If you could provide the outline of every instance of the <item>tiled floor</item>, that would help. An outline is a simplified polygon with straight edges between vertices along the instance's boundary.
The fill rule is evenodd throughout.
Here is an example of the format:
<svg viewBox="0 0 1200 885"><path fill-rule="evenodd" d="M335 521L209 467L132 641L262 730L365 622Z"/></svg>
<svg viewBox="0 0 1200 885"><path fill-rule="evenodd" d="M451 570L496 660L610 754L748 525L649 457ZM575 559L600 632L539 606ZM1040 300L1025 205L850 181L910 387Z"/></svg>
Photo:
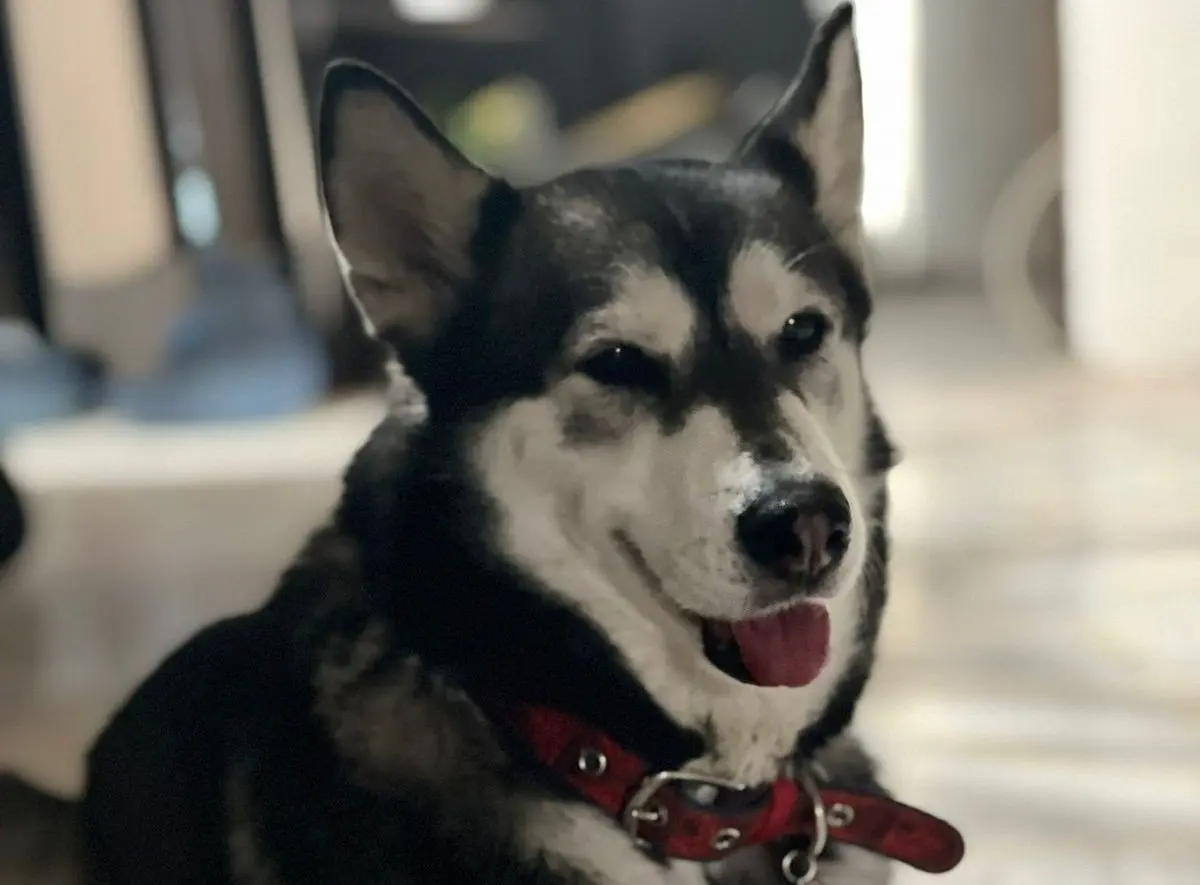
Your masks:
<svg viewBox="0 0 1200 885"><path fill-rule="evenodd" d="M892 600L881 663L860 720L901 797L946 814L966 830L971 851L962 868L942 881L986 885L1189 885L1200 882L1200 516L1200 384L1143 384L1086 378L1061 365L1017 361L992 332L978 303L962 298L885 303L870 354L879 401L906 456L893 481L896 546ZM11 585L0 592L0 758L66 787L78 778L78 752L109 706L162 652L204 620L254 602L269 590L272 575L333 498L333 469L371 422L371 410L342 407L255 439L230 431L204 440L205 469L186 468L190 441L158 438L114 447L111 428L91 427L77 455L70 435L17 444L9 453L13 470L35 490L36 542ZM321 435L306 455L287 445ZM902 885L926 880L903 873Z"/></svg>

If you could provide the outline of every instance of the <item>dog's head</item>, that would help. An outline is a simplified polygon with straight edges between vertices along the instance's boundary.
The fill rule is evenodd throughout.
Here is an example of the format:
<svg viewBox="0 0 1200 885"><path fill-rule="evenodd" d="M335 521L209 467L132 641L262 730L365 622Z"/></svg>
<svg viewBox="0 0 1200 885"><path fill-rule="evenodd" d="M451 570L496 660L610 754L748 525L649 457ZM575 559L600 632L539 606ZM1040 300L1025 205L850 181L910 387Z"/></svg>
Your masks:
<svg viewBox="0 0 1200 885"><path fill-rule="evenodd" d="M463 159L401 90L361 65L336 65L327 77L320 132L323 189L334 240L365 322L391 345L426 396L430 425L451 428L499 518L499 550L598 624L656 695L684 692L676 707L711 708L712 698L771 697L791 704L797 722L816 715L850 663L862 607L858 589L867 563L876 481L867 453L873 419L858 360L870 308L861 267L862 122L859 71L847 6L824 26L803 70L775 108L727 163L657 162L630 168L579 171L530 189L515 190ZM811 703L780 690L805 686Z"/></svg>

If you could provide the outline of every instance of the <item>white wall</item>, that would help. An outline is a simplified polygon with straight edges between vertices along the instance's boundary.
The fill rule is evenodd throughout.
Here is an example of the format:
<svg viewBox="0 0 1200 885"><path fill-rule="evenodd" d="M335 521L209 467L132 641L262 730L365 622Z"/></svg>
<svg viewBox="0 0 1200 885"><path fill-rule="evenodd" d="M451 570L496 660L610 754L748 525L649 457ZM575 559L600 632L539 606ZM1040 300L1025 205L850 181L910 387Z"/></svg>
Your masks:
<svg viewBox="0 0 1200 885"><path fill-rule="evenodd" d="M1068 334L1075 353L1083 363L1102 370L1138 373L1169 373L1200 369L1200 51L1200 3L1195 0L1154 0L1136 5L1106 0L1061 0L1060 16L1063 48L1064 158Z"/></svg>
<svg viewBox="0 0 1200 885"><path fill-rule="evenodd" d="M907 276L972 277L978 273L982 235L987 215L1012 172L1057 128L1057 49L1054 28L1054 0L858 0L856 22L863 64L867 125L867 183L863 218L876 251L881 272Z"/></svg>
<svg viewBox="0 0 1200 885"><path fill-rule="evenodd" d="M930 271L936 275L972 277L978 272L984 225L1002 189L1029 155L1058 129L1057 50L1054 28L1054 0L921 0L919 18L918 84L921 91L921 131L922 195Z"/></svg>
<svg viewBox="0 0 1200 885"><path fill-rule="evenodd" d="M919 7L921 0L856 0L856 28L863 76L865 131L865 180L863 200L863 223L872 247L872 263L880 273L903 276L920 276L927 266L927 234L921 197L921 97L919 87L918 45ZM835 0L829 0L824 6L836 5Z"/></svg>

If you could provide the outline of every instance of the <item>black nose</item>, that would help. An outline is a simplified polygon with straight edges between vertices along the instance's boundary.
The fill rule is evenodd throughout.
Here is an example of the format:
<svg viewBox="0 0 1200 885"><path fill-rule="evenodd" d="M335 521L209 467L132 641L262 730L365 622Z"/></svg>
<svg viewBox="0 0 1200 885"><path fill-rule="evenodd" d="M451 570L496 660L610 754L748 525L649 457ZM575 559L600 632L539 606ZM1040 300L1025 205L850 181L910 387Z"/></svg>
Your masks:
<svg viewBox="0 0 1200 885"><path fill-rule="evenodd" d="M826 481L780 484L754 499L738 517L736 529L739 542L750 559L780 577L810 586L816 584L834 568L845 554L850 538L850 510L846 497L836 485Z"/></svg>

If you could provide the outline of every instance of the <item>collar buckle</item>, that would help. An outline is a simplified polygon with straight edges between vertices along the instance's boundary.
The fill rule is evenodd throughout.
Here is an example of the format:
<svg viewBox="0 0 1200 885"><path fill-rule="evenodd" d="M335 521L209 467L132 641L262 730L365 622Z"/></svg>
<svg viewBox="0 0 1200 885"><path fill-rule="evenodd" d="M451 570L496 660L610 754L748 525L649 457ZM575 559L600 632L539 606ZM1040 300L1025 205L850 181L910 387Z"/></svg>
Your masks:
<svg viewBox="0 0 1200 885"><path fill-rule="evenodd" d="M645 776L626 804L621 815L622 825L640 849L649 850L653 844L641 835L643 825L664 828L670 825L667 807L656 800L657 794L665 788L679 786L706 787L735 792L743 792L748 789L747 785L721 778L681 771L661 771Z"/></svg>

